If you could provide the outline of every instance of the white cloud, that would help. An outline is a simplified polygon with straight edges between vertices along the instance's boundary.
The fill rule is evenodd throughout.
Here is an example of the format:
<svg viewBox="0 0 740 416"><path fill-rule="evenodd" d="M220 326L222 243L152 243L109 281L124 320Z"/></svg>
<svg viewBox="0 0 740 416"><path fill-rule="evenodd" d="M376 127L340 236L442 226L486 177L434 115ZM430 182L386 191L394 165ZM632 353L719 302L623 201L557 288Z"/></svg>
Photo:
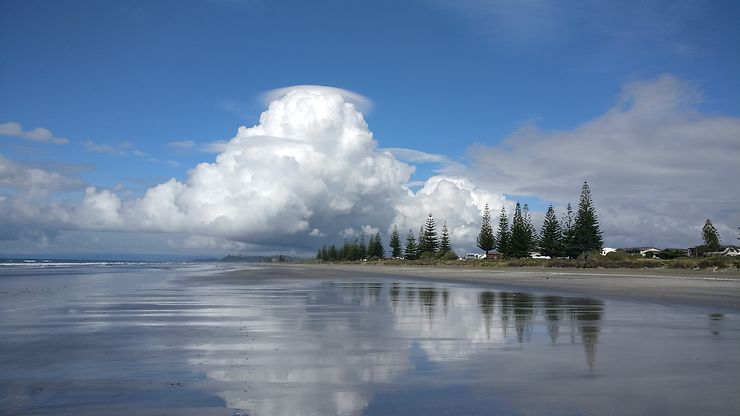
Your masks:
<svg viewBox="0 0 740 416"><path fill-rule="evenodd" d="M40 127L25 131L20 123L14 122L8 122L0 124L0 135L4 136L21 137L28 140L44 143L61 144L66 144L70 142L67 138L54 136L52 132L48 129Z"/></svg>
<svg viewBox="0 0 740 416"><path fill-rule="evenodd" d="M416 194L406 188L414 167L396 159L388 152L380 150L362 115L348 98L358 102L357 94L324 87L302 87L286 90L284 96L271 102L255 127L239 127L236 137L227 142L213 163L202 163L191 170L184 181L173 179L149 189L141 199L120 202L115 195L106 191L88 190L81 208L86 217L96 210L108 210L95 216L98 222L79 225L98 229L125 229L142 231L187 233L259 244L311 245L318 241L307 237L348 235L346 229L365 234L389 230L395 220L402 227L419 227L429 209L455 227L460 240L468 236L484 202L496 205L503 197L477 188L468 180L436 178Z"/></svg>
<svg viewBox="0 0 740 416"><path fill-rule="evenodd" d="M740 173L740 118L704 114L696 109L702 95L696 87L669 75L664 75L655 80L635 82L626 85L616 105L598 117L571 130L549 132L531 126L521 129L499 146L475 146L468 154L474 163L462 175L496 184L497 190L507 194L536 196L544 200L564 204L569 201L576 203L581 183L587 179L590 184L608 245L620 246L655 244L659 246L687 246L699 243L699 229L708 217L721 230L724 242L734 242L740 218L740 194L735 191Z"/></svg>

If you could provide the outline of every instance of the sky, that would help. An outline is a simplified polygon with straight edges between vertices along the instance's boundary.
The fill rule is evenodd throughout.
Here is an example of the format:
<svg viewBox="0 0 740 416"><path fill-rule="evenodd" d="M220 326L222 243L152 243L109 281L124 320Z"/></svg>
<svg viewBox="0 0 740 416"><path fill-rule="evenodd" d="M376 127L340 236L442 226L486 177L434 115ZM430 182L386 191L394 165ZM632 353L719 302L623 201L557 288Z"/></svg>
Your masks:
<svg viewBox="0 0 740 416"><path fill-rule="evenodd" d="M740 4L733 1L478 1L267 1L0 1L0 257L148 258L218 256L232 253L309 255L322 245L378 231L387 238L394 225L404 234L418 229L428 212L450 228L455 251L473 251L483 206L488 203L496 219L501 207L510 211L518 200L529 204L537 227L550 203L561 216L567 203L577 204L582 183L588 180L607 247L689 247L700 243L700 227L710 218L725 244L738 244L740 155Z"/></svg>

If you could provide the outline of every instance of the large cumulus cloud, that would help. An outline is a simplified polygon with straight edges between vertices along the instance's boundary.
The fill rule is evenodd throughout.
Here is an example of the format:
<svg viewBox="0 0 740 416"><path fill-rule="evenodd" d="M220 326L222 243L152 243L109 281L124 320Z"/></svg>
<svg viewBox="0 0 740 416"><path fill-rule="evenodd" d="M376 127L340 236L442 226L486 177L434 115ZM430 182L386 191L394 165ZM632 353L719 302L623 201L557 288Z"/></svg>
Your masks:
<svg viewBox="0 0 740 416"><path fill-rule="evenodd" d="M143 198L125 201L111 191L89 188L74 217L78 227L91 229L130 230L153 232L173 232L222 237L232 240L252 243L314 246L325 237L332 241L367 230L378 229L385 232L395 223L402 229L418 227L429 212L448 222L457 241L468 239L479 218L483 204L501 205L502 196L478 189L471 181L457 178L434 177L416 194L406 187L415 168L395 158L391 152L380 149L362 115L355 106L358 95L334 88L306 86L281 90L255 126L239 128L236 136L229 141L213 163L202 163L191 170L185 180L172 179L147 190Z"/></svg>

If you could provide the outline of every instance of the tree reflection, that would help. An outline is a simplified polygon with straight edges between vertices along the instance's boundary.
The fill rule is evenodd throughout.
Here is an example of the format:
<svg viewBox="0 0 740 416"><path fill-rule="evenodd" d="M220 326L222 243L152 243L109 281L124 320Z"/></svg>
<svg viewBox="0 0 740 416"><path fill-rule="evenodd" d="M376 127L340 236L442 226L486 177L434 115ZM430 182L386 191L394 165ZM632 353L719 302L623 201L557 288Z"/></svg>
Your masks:
<svg viewBox="0 0 740 416"><path fill-rule="evenodd" d="M479 304L484 321L486 331L486 335L487 339L490 339L490 332L492 323L495 304L495 294L490 291L484 291L479 294Z"/></svg>

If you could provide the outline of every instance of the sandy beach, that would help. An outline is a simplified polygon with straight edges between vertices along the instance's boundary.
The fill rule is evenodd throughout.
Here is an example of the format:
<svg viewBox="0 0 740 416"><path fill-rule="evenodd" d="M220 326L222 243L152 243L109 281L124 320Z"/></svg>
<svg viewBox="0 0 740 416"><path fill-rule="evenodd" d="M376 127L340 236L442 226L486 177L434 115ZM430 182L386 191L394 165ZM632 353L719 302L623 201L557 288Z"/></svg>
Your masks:
<svg viewBox="0 0 740 416"><path fill-rule="evenodd" d="M551 415L736 414L740 406L740 360L736 351L740 337L740 280L735 273L696 272L446 268L365 265L215 264L88 266L7 269L0 280L0 414L91 415L368 415Z"/></svg>
<svg viewBox="0 0 740 416"><path fill-rule="evenodd" d="M404 277L455 282L466 282L494 286L504 289L529 289L563 293L596 296L670 304L685 304L689 305L740 309L740 272L733 270L718 271L704 270L624 269L562 269L528 268L474 268L447 266L394 266L367 264L303 264L299 265L270 265L267 269L236 273L232 276L268 277L278 271L281 276L312 278L351 276L358 273L366 277Z"/></svg>

